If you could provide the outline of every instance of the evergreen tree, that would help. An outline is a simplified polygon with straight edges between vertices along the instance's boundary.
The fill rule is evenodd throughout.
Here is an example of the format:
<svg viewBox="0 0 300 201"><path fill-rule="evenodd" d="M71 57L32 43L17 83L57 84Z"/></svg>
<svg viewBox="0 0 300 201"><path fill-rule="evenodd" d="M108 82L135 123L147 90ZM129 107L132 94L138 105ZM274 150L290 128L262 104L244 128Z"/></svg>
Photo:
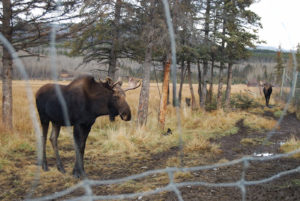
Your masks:
<svg viewBox="0 0 300 201"><path fill-rule="evenodd" d="M116 81L117 64L117 60L122 57L124 57L125 44L128 27L132 26L128 20L124 20L122 16L128 16L132 5L127 3L122 0L99 1L93 0L91 1L85 1L84 6L81 12L85 14L85 16L80 24L85 24L87 27L79 32L74 32L71 43L67 43L66 45L71 47L70 55L82 55L84 58L82 63L88 63L92 61L96 61L99 63L103 63L108 64L107 75ZM78 26L77 23L74 27Z"/></svg>
<svg viewBox="0 0 300 201"><path fill-rule="evenodd" d="M249 58L249 52L246 47L255 47L253 42L259 42L257 33L257 28L262 26L259 22L260 18L255 13L248 9L254 1L252 1L225 0L224 4L224 8L226 21L225 28L226 26L226 53L228 61L227 84L225 98L225 106L229 108L230 100L231 89L232 77L232 67L235 62L241 59Z"/></svg>
<svg viewBox="0 0 300 201"><path fill-rule="evenodd" d="M74 11L80 6L81 1L63 0L60 2L53 0L44 1L34 0L31 1L23 0L14 1L10 0L4 0L0 2L0 18L2 23L0 27L0 31L7 40L14 48L17 52L22 51L27 53L27 56L39 56L32 51L31 47L36 47L45 44L49 44L49 34L51 30L51 24L57 24L66 20L69 20L76 15ZM3 45L3 52L2 59L3 63L2 84L2 119L5 126L10 129L12 128L12 79L13 65L12 57L7 49ZM65 31L70 27L70 23L63 26L59 26L57 31L56 38L58 40L65 37L68 33ZM58 7L61 12L57 12Z"/></svg>
<svg viewBox="0 0 300 201"><path fill-rule="evenodd" d="M276 55L276 64L275 68L276 74L276 82L277 84L281 84L282 80L282 76L284 68L283 60L282 56L282 52L281 47L280 45Z"/></svg>

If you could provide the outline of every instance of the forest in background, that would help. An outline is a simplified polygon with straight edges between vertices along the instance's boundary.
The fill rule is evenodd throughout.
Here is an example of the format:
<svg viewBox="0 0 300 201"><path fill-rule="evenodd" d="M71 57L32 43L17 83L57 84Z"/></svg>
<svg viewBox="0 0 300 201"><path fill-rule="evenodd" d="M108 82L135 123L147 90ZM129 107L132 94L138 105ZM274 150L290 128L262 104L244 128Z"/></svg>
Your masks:
<svg viewBox="0 0 300 201"><path fill-rule="evenodd" d="M275 68L277 64L276 59L277 52L273 50L259 49L251 49L253 50L248 50L250 55L248 59L239 61L233 67L233 84L247 84L248 82L269 81L275 81L271 79L274 77ZM69 55L70 49L61 46L57 46L57 66L58 74L61 75L60 80L70 80L75 77L85 74L93 74L97 78L104 79L108 76L107 72L108 64L92 61L88 63L83 63L83 56L73 56ZM39 53L40 57L30 57L22 58L27 72L30 78L31 79L44 80L48 80L52 79L49 55L49 47L37 47L31 52ZM134 77L141 78L143 74L143 68L142 64L130 59L120 59L117 64L118 70L119 68L118 76L123 77ZM151 71L151 77L150 75L151 82L162 82L163 76L163 67L160 63L154 62ZM197 69L196 65L192 65L191 68L193 83L197 83ZM289 66L290 52L283 52L282 55L285 66ZM17 80L22 79L22 77L16 68L14 68L13 79ZM2 64L0 61L0 75L2 72ZM178 82L181 75L177 72ZM216 77L217 72L215 69L214 73ZM185 83L189 82L186 78L184 82ZM67 73L68 77L65 77ZM215 79L215 84L217 83Z"/></svg>
<svg viewBox="0 0 300 201"><path fill-rule="evenodd" d="M138 121L143 126L147 119L150 82L156 81L161 82L163 76L162 105L167 97L171 59L170 36L163 2L155 0L143 1L110 0L102 1L58 1L51 0L46 2L34 1L30 2L5 0L0 3L1 27L1 32L23 60L30 78L35 79L49 79L49 71L50 59L46 56L48 51L53 55L58 54L55 65L59 71L59 76L63 79L71 79L75 76L88 72L102 79L107 76L115 80L119 77L135 76L143 79L139 103ZM285 66L285 55L278 51L275 55L276 61L272 65L271 53L266 51L254 51L252 58L250 49L263 42L258 36L257 31L262 27L259 16L249 8L256 1L221 0L185 1L169 0L170 15L175 36L177 63L178 102L174 92L172 99L173 107L181 104L183 83L188 82L190 87L192 109L199 107L203 110L215 100L217 105L217 109L230 107L231 92L231 85L235 83L248 83L266 81L279 85ZM12 128L12 78L20 78L13 64L13 60L7 48L3 47L2 60L2 93L3 99L2 112L3 122ZM196 91L199 97L197 104L192 83L198 83ZM213 95L213 84L217 84L217 93ZM288 55L288 67L293 65Z"/></svg>

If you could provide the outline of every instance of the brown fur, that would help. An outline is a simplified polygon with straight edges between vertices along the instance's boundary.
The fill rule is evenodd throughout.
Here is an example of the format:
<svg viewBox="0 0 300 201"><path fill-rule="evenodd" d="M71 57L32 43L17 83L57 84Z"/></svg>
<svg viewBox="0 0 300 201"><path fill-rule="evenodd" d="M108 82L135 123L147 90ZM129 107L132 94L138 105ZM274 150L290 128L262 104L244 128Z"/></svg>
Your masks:
<svg viewBox="0 0 300 201"><path fill-rule="evenodd" d="M264 83L263 86L263 90L266 101L266 106L269 107L269 103L270 97L272 93L272 85L268 83Z"/></svg>
<svg viewBox="0 0 300 201"><path fill-rule="evenodd" d="M83 159L86 140L90 131L91 127L94 123L97 117L109 114L110 120L114 120L115 116L119 115L123 120L128 121L131 119L131 113L130 108L125 99L125 93L121 88L121 84L117 84L113 86L111 81L101 82L96 82L92 76L84 76L76 79L68 85L63 85L47 84L41 87L36 94L36 103L43 129L43 157L42 166L44 170L48 170L46 158L46 142L49 122L52 122L53 128L50 139L56 155L57 165L58 171L65 172L58 153L57 140L61 126L74 126L73 136L74 134L75 147L77 148L75 165L73 171L73 175L76 177L80 177L85 175L84 170ZM64 115L61 102L57 93L57 88L60 88L67 110L69 122L67 120Z"/></svg>

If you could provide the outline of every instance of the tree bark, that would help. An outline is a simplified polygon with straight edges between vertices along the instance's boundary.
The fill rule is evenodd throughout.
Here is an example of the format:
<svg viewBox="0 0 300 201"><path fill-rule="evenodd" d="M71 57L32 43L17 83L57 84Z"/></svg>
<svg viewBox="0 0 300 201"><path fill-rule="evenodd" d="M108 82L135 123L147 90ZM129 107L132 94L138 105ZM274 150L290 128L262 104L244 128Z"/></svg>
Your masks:
<svg viewBox="0 0 300 201"><path fill-rule="evenodd" d="M222 61L220 65L219 76L218 86L217 99L217 109L220 109L222 105L222 95L223 79L223 70L224 64Z"/></svg>
<svg viewBox="0 0 300 201"><path fill-rule="evenodd" d="M183 85L185 76L185 70L184 63L184 59L182 59L181 62L181 68L180 83L179 89L178 100L179 106L181 106L182 92Z"/></svg>
<svg viewBox="0 0 300 201"><path fill-rule="evenodd" d="M162 89L162 96L160 104L159 121L160 126L163 130L164 129L165 121L165 116L167 108L167 103L169 87L170 71L170 61L167 61L164 67L164 75Z"/></svg>
<svg viewBox="0 0 300 201"><path fill-rule="evenodd" d="M207 60L204 60L203 65L203 80L201 92L200 103L200 107L204 110L205 110L205 106L207 91L207 76L208 64Z"/></svg>
<svg viewBox="0 0 300 201"><path fill-rule="evenodd" d="M202 95L200 101L200 106L204 111L205 109L205 105L207 93L207 76L208 64L208 60L205 55L203 62L203 80ZM209 28L210 18L211 4L211 0L207 0L206 3L205 19L204 30L204 44L208 51L209 44L209 34L210 26ZM207 55L208 53L207 51Z"/></svg>
<svg viewBox="0 0 300 201"><path fill-rule="evenodd" d="M191 98L192 104L191 102L192 110L196 110L197 109L196 100L195 102L195 97L192 84L191 72L190 61L188 61L187 64L187 68L188 76L189 86L191 94Z"/></svg>
<svg viewBox="0 0 300 201"><path fill-rule="evenodd" d="M145 60L143 66L144 66L144 70L142 86L139 99L138 114L138 124L141 126L145 125L147 121L148 111L149 98L150 78L151 67L152 51L152 43L149 43L146 49L145 56Z"/></svg>
<svg viewBox="0 0 300 201"><path fill-rule="evenodd" d="M231 92L232 76L232 65L234 65L230 62L228 65L227 83L225 98L225 107L228 108L229 108L230 104Z"/></svg>
<svg viewBox="0 0 300 201"><path fill-rule="evenodd" d="M214 59L212 59L211 69L210 76L210 83L208 95L208 100L210 104L212 103L213 91L213 77L214 63Z"/></svg>
<svg viewBox="0 0 300 201"><path fill-rule="evenodd" d="M202 83L201 76L200 62L198 59L197 63L198 75L198 88L199 102L199 106L201 102L202 92L202 86L201 81Z"/></svg>
<svg viewBox="0 0 300 201"><path fill-rule="evenodd" d="M167 105L171 104L170 103L170 84L168 81L168 86L167 99Z"/></svg>
<svg viewBox="0 0 300 201"><path fill-rule="evenodd" d="M13 126L12 121L12 106L13 108L12 99L12 58L8 50L3 46L3 54L2 59L3 65L2 86L2 121L6 128L11 129L12 129ZM9 0L3 0L3 6L2 31L5 38L10 42L12 41L12 37L11 16L12 18L11 1Z"/></svg>
<svg viewBox="0 0 300 201"><path fill-rule="evenodd" d="M117 60L118 43L119 33L119 25L121 17L121 6L122 2L121 0L117 0L115 4L115 14L113 24L112 40L112 44L110 53L109 57L109 61L108 76L115 80L117 79L116 75L117 67L116 68Z"/></svg>

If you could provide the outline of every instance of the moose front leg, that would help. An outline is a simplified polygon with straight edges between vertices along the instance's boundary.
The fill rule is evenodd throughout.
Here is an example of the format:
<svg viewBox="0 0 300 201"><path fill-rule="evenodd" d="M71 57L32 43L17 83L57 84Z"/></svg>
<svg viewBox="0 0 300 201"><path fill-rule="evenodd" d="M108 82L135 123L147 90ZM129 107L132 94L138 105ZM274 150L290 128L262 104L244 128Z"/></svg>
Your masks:
<svg viewBox="0 0 300 201"><path fill-rule="evenodd" d="M266 106L269 107L270 107L269 104L270 96L267 95L265 98L266 100Z"/></svg>
<svg viewBox="0 0 300 201"><path fill-rule="evenodd" d="M86 142L86 140L90 131L90 126L80 124L74 126L74 130L73 134L74 138L75 148L76 157L73 172L74 177L79 178L83 176L84 178L86 175L84 171L84 153Z"/></svg>

